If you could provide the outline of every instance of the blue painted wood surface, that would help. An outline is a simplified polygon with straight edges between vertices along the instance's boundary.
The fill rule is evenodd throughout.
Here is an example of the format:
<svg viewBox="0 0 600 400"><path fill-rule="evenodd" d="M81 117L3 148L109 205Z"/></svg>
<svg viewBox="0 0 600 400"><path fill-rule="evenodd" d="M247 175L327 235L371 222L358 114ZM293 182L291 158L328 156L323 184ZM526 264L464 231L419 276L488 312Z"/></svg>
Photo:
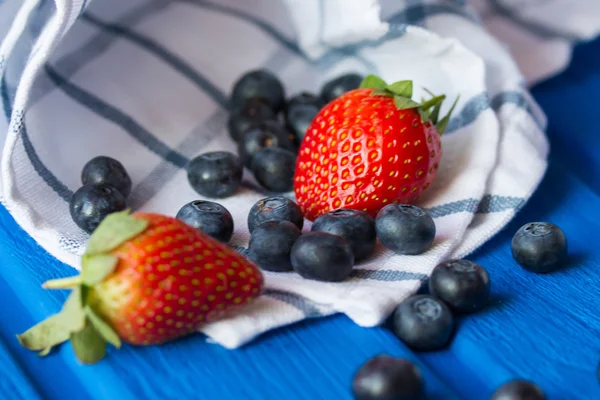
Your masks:
<svg viewBox="0 0 600 400"><path fill-rule="evenodd" d="M550 169L537 193L512 224L471 257L489 269L493 286L493 302L483 313L461 318L453 344L444 351L422 354L410 352L386 328L362 329L343 316L310 321L272 332L239 350L228 351L197 336L159 347L112 350L104 360L96 366L81 366L75 360L69 344L43 360L20 348L14 335L59 309L66 293L44 291L39 287L43 281L71 273L69 268L55 261L23 233L3 208L0 212L0 399L46 399L52 400L89 399L213 399L258 400L351 399L349 388L353 373L368 358L381 352L406 357L417 363L424 373L429 400L486 399L502 382L517 377L531 379L539 384L552 400L600 399L600 386L596 372L600 356L600 248L596 234L600 229L600 120L600 40L577 48L572 66L561 75L536 87L533 94L549 116L549 133L553 146ZM510 256L510 238L521 224L534 220L546 220L559 224L569 237L571 259L567 269L548 275L535 275L516 267Z"/></svg>

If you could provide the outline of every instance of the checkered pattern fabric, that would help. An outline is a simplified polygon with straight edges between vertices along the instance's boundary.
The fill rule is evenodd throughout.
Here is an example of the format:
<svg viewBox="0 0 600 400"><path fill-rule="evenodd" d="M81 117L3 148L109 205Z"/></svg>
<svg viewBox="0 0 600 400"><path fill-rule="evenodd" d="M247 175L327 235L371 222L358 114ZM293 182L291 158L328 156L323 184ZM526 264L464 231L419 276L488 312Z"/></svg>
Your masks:
<svg viewBox="0 0 600 400"><path fill-rule="evenodd" d="M268 330L308 318L343 313L364 327L380 324L401 300L414 293L435 265L443 259L469 255L505 225L535 190L546 168L548 145L544 134L546 119L528 93L527 86L554 73L567 65L574 42L593 38L599 31L600 2L588 0L271 0L0 0L0 139L5 144L1 160L0 200L22 227L51 254L76 269L88 236L70 220L68 203L73 192L80 186L80 171L85 162L97 155L109 155L123 162L135 182L130 202L134 209L174 215L182 204L198 198L187 182L184 168L192 156L211 150L236 150L225 129L230 87L243 72L257 68L271 69L282 79L290 96L302 90L316 91L327 80L344 72L375 73L387 80L414 79L418 97L422 87L462 98L443 138L444 153L440 174L420 203L434 216L438 233L433 248L421 256L398 256L379 246L374 257L356 266L349 280L335 284L304 280L297 275L266 273L267 291L254 305L202 329L211 339L227 347L235 347ZM233 214L237 228L232 243L243 250L249 237L245 222L249 208L265 194L256 191L248 173L246 186L235 196L221 201Z"/></svg>

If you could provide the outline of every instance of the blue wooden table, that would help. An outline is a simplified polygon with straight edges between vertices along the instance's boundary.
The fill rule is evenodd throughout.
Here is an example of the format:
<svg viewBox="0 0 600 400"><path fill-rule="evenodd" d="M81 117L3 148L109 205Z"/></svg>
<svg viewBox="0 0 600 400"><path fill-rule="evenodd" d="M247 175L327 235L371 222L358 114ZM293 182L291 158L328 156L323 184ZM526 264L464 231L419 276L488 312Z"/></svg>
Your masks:
<svg viewBox="0 0 600 400"><path fill-rule="evenodd" d="M534 95L550 118L549 135L553 146L550 168L539 190L513 223L471 257L489 269L493 286L493 303L482 313L460 319L455 339L447 350L423 354L411 352L385 328L365 329L357 326L344 316L310 321L270 333L239 350L229 351L208 342L199 335L160 347L140 348L126 347L119 351L111 351L101 363L93 366L79 366L68 344L44 360L20 347L14 336L60 308L66 293L42 290L40 284L48 279L69 275L71 271L48 255L21 230L4 209L0 209L0 398L68 400L99 399L181 399L289 400L352 399L349 388L353 373L369 357L381 353L409 358L419 365L424 374L429 399L487 399L497 386L515 377L536 381L552 400L600 399L600 384L597 371L600 357L600 247L597 237L600 227L600 40L577 47L571 67L561 75L534 88ZM571 258L566 269L548 275L535 275L516 267L510 256L510 239L521 224L533 220L551 221L562 227L569 238Z"/></svg>

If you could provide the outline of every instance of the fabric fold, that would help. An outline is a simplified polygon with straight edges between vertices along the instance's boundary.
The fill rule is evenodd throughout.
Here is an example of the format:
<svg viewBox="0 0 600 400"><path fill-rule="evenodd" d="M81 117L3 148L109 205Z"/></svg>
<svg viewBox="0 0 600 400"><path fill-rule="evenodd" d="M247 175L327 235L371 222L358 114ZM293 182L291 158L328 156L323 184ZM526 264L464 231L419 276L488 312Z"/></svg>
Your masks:
<svg viewBox="0 0 600 400"><path fill-rule="evenodd" d="M266 68L279 75L289 96L306 90L317 93L323 83L343 73L377 74L389 81L413 79L417 98L425 88L461 98L443 140L444 153L438 177L419 203L433 215L438 233L433 247L422 256L397 256L379 245L374 256L356 266L350 278L335 284L305 280L294 274L266 273L267 292L254 304L202 329L212 340L228 348L236 348L264 332L303 320L343 313L362 326L378 326L404 298L414 293L439 261L452 257L466 257L504 227L532 195L546 170L549 149L545 133L546 119L526 88L566 67L574 43L595 37L600 31L600 23L590 17L599 6L586 0L542 2L487 0L458 1L444 0L163 0L95 1L73 0L6 0L0 4L0 90L3 115L0 127L2 141L2 202L22 228L53 256L76 269L88 237L70 219L68 201L81 184L79 170L92 157L105 154L122 161L135 182L130 200L135 209L174 215L184 203L200 198L189 186L184 169L189 160L200 153L217 150L236 151L226 131L228 95L235 80L249 69ZM252 205L266 195L247 185L232 197L218 201L233 214L236 227L231 244L244 249L250 239L245 220Z"/></svg>

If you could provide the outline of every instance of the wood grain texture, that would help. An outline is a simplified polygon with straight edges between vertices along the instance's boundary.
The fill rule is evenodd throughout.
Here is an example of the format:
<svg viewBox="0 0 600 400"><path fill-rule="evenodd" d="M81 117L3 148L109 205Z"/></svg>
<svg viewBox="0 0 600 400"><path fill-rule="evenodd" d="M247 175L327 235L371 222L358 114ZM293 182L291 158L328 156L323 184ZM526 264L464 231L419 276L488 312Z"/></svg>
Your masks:
<svg viewBox="0 0 600 400"><path fill-rule="evenodd" d="M7 393L14 398L18 398L36 400L41 399L36 389L26 375L25 375L18 362L12 355L1 339L0 341L0 392L4 397Z"/></svg>
<svg viewBox="0 0 600 400"><path fill-rule="evenodd" d="M421 354L410 353L386 328L362 329L343 316L305 322L272 332L238 350L228 351L197 336L160 347L136 349L127 346L118 352L111 350L105 360L95 366L83 367L76 362L69 344L45 359L20 348L13 336L59 309L66 293L44 291L39 287L44 280L73 273L70 269L54 260L19 229L5 210L0 211L0 296L4 309L0 316L0 375L10 379L0 381L0 389L7 387L2 399L47 398L52 400L89 399L183 399L288 400L351 399L349 388L353 373L368 358L381 352L406 357L416 362L424 372L429 399L486 399L503 382L516 377L537 381L551 400L600 399L600 385L595 375L600 356L600 262L600 249L596 233L600 228L600 154L600 128L598 103L595 99L600 98L600 40L577 49L572 67L562 75L537 87L534 94L549 116L553 152L551 166L541 187L513 223L470 258L488 268L492 281L493 304L479 314L460 318L457 332L451 346L444 351ZM565 231L569 240L571 259L568 268L548 275L534 275L516 266L510 255L510 239L521 224L534 220L546 220L559 224Z"/></svg>
<svg viewBox="0 0 600 400"><path fill-rule="evenodd" d="M44 360L15 345L12 350L16 357L25 361L23 368L24 374L44 369L45 376L37 377L42 391L51 399L215 399L280 399L284 398L315 399L350 399L349 384L354 372L367 358L383 352L411 358L420 365L427 382L427 389L431 399L455 399L460 398L384 328L366 329L358 327L345 317L335 317L325 320L315 320L270 333L242 349L230 351L205 341L200 335L160 347L134 348L126 346L120 351L110 351L106 359L94 366L79 366L75 360L70 345L64 346ZM7 266L2 274L5 284L19 288L18 302L31 313L20 313L20 319L10 315L2 315L3 337L16 343L13 335L58 309L65 296L61 292L41 290L40 285L46 278L66 275L71 272L69 268L51 261L49 256L42 253L30 239L17 235L14 239L19 241L19 249L12 243L3 242L11 236L2 234L0 238L0 248L14 248L13 254L0 253L0 264ZM4 209L0 213L4 232L19 230ZM3 290L2 294L15 301L18 297ZM31 258L25 255L34 253L38 256ZM77 383L78 389L74 391L73 383ZM38 267L49 264L45 270Z"/></svg>

